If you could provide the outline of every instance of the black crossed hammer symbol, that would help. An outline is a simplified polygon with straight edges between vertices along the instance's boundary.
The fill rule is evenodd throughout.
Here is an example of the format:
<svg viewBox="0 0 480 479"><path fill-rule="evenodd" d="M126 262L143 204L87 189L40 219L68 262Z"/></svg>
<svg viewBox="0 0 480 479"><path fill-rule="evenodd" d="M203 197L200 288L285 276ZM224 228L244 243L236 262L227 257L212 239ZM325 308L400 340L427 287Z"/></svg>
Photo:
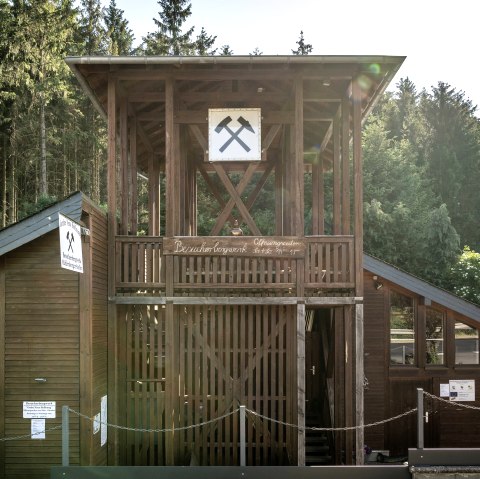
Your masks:
<svg viewBox="0 0 480 479"><path fill-rule="evenodd" d="M69 251L71 250L73 254L73 249L72 244L74 241L74 237L73 232L71 235L69 231L67 231L67 233L66 237L69 242L69 246L67 251Z"/></svg>
<svg viewBox="0 0 480 479"><path fill-rule="evenodd" d="M238 135L245 129L255 134L255 132L250 123L246 119L241 116L237 119L241 126L235 132L227 125L233 120L229 115L219 123L215 129L216 132L219 133L224 129L229 132L231 136L222 146L219 150L222 154L231 143L235 140L243 147L245 151L249 152L250 148Z"/></svg>

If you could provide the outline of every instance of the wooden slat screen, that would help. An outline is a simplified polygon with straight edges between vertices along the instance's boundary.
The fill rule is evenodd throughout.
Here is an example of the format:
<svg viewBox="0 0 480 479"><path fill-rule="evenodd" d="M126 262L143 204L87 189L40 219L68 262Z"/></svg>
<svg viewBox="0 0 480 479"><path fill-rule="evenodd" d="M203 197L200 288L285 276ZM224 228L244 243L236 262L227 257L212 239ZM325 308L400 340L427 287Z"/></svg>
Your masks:
<svg viewBox="0 0 480 479"><path fill-rule="evenodd" d="M239 306L175 306L174 321L167 321L162 306L141 306L129 307L125 320L127 347L126 383L127 407L125 413L127 426L151 429L173 426L182 427L200 423L215 418L243 405L266 416L291 423L296 421L296 371L295 367L296 315L295 306L271 306L261 305ZM124 437L125 464L146 465L162 465L168 463L168 451L173 449L174 463L180 465L239 465L239 416L237 412L223 420L198 428L191 428L172 434L128 432ZM252 465L296 464L295 436L289 428L248 416L247 427L247 464ZM165 336L176 338L172 357L166 357ZM169 336L168 328L175 328L174 334Z"/></svg>
<svg viewBox="0 0 480 479"><path fill-rule="evenodd" d="M316 237L307 237L307 248L305 258L305 288L318 289L353 288L355 286L354 281L354 241L352 236L318 236Z"/></svg>
<svg viewBox="0 0 480 479"><path fill-rule="evenodd" d="M274 291L278 294L293 295L298 282L299 266L299 262L304 262L305 266L304 280L307 295L311 294L312 290L339 289L350 289L354 287L354 236L310 236L305 238L306 246L305 257L222 256L209 254L179 255L173 254L174 267L172 280L174 289L181 294L188 290L204 290L211 289L225 291L253 289ZM116 236L116 286L119 293L152 290L162 292L165 288L165 257L163 253L163 237L140 237Z"/></svg>
<svg viewBox="0 0 480 479"><path fill-rule="evenodd" d="M128 427L138 429L160 429L166 427L165 422L165 315L162 306L153 305L145 306L136 305L127 308L125 317L126 339L126 376L125 393L127 397L125 415L125 423ZM126 465L163 465L165 461L165 433L136 432L128 431L125 438L124 459Z"/></svg>
<svg viewBox="0 0 480 479"><path fill-rule="evenodd" d="M165 286L165 264L164 257L162 253L162 238L156 237L116 236L116 288L122 290L134 289L140 287L146 288L163 289Z"/></svg>

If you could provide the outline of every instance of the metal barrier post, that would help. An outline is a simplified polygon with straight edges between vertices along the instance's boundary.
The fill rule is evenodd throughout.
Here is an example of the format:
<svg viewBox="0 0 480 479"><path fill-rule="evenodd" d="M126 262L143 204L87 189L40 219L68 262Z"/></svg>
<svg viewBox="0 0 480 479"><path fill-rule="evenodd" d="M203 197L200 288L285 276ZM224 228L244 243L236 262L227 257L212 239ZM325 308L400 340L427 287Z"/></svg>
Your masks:
<svg viewBox="0 0 480 479"><path fill-rule="evenodd" d="M424 402L423 400L424 392L422 388L417 388L417 449L424 449Z"/></svg>
<svg viewBox="0 0 480 479"><path fill-rule="evenodd" d="M240 432L240 466L246 466L246 407L241 405L239 408Z"/></svg>
<svg viewBox="0 0 480 479"><path fill-rule="evenodd" d="M64 405L62 408L62 466L69 466L69 406Z"/></svg>

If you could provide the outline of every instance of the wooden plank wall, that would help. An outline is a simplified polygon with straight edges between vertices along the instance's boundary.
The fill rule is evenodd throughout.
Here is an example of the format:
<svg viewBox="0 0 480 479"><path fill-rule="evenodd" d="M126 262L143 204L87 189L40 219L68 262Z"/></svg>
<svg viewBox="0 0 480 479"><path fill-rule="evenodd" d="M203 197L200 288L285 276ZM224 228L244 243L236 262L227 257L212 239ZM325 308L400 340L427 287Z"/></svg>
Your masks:
<svg viewBox="0 0 480 479"><path fill-rule="evenodd" d="M365 424L382 420L386 417L385 397L386 393L385 388L387 377L385 345L388 324L384 319L387 312L385 302L385 289L376 290L371 276L365 276L364 301L364 326L365 374L368 381L368 386L365 390ZM385 450L385 425L365 429L365 444L373 449L380 450Z"/></svg>
<svg viewBox="0 0 480 479"><path fill-rule="evenodd" d="M6 255L5 262L5 378L4 435L8 437L30 433L30 420L22 417L23 401L56 401L56 419L46 419L46 428L61 424L61 408L64 403L79 411L79 307L78 300L79 274L60 268L58 231L54 231ZM46 433L46 440L23 439L5 442L5 478L50 478L49 466L59 463L61 455L61 430ZM79 463L78 417L70 417L70 463L74 465ZM46 378L46 383L37 383L34 378Z"/></svg>
<svg viewBox="0 0 480 479"><path fill-rule="evenodd" d="M91 311L90 315L91 327L91 379L92 411L90 416L100 413L101 398L107 394L107 383L108 373L107 369L108 349L108 326L107 322L108 310L107 277L108 273L107 258L107 225L105 216L97 210L92 208L89 215L89 226L91 231L90 242L90 258L91 262L90 275L90 297ZM96 433L93 438L89 464L94 465L107 465L107 447L100 444L100 433ZM82 436L82 448L84 438Z"/></svg>

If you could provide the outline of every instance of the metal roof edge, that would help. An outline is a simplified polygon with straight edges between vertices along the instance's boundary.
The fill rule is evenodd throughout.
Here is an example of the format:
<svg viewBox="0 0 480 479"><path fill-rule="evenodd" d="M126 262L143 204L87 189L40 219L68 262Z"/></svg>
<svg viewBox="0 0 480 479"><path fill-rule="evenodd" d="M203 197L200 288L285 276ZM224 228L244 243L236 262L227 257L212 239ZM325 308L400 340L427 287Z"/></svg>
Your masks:
<svg viewBox="0 0 480 479"><path fill-rule="evenodd" d="M76 192L65 198L55 203L1 230L0 231L0 256L1 256L50 232L58 228L58 213L63 213L76 221L80 221L84 203L87 203L97 208L90 199L81 192Z"/></svg>
<svg viewBox="0 0 480 479"><path fill-rule="evenodd" d="M416 293L460 314L480 322L480 307L451 293L400 269L365 253L363 254L363 263L364 269L415 293Z"/></svg>

